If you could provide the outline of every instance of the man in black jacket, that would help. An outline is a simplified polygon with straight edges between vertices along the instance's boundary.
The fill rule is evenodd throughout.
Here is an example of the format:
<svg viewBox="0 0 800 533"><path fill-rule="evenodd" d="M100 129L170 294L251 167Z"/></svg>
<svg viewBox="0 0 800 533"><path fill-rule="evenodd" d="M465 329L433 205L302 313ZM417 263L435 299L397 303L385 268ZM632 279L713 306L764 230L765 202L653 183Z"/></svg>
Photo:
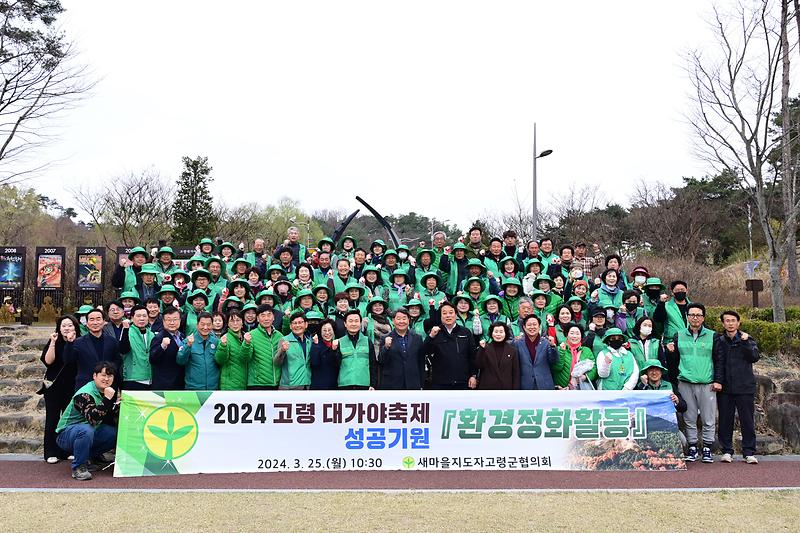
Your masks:
<svg viewBox="0 0 800 533"><path fill-rule="evenodd" d="M115 337L105 332L106 315L101 309L92 309L86 316L86 324L89 334L81 336L73 344L65 346L64 355L65 364L75 362L77 369L75 384L76 391L93 380L94 369L98 363L105 361L113 363L117 369L121 369L123 364L119 349L119 343ZM115 383L114 387L119 389L119 383Z"/></svg>
<svg viewBox="0 0 800 533"><path fill-rule="evenodd" d="M151 341L149 355L152 371L151 390L183 390L185 386L184 377L184 367L178 364L176 360L179 348L183 345L184 340L179 330L181 323L181 313L177 308L169 307L164 312L162 317L163 323L163 329Z"/></svg>
<svg viewBox="0 0 800 533"><path fill-rule="evenodd" d="M731 463L733 453L732 438L734 423L734 413L738 410L742 436L742 451L746 462L750 464L758 464L755 454L756 439L754 417L754 403L756 384L752 366L760 357L756 341L746 333L739 331L740 317L735 311L725 311L719 316L725 331L717 337L713 352L715 375L714 381L722 385L722 389L717 394L717 402L719 413L719 439L723 453L721 461L725 463Z"/></svg>
<svg viewBox="0 0 800 533"><path fill-rule="evenodd" d="M410 317L406 308L401 307L395 312L394 321L394 329L384 338L384 343L379 352L377 360L381 370L380 389L387 390L419 390L423 387L425 375L424 367L425 361L422 338L416 333L409 329Z"/></svg>
<svg viewBox="0 0 800 533"><path fill-rule="evenodd" d="M430 355L432 370L432 388L442 390L456 390L477 387L477 380L473 377L477 371L475 364L476 345L472 333L456 323L456 311L452 304L444 300L439 307L442 326L433 326L424 344L424 352Z"/></svg>

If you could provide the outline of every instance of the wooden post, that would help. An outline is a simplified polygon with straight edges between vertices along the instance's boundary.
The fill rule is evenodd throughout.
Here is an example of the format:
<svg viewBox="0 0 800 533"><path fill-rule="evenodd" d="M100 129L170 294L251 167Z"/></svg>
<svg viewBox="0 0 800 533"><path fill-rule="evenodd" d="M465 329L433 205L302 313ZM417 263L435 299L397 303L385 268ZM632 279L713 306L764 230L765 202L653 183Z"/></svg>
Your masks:
<svg viewBox="0 0 800 533"><path fill-rule="evenodd" d="M759 307L758 297L759 292L763 291L764 287L763 280L759 279L747 279L745 282L745 291L752 292L753 304L754 309Z"/></svg>

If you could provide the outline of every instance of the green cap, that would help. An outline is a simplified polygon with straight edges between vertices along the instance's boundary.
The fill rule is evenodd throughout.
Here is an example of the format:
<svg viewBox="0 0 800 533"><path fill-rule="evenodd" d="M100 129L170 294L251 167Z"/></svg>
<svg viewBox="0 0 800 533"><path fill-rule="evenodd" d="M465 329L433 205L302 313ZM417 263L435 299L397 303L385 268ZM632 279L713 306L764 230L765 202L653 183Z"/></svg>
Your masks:
<svg viewBox="0 0 800 533"><path fill-rule="evenodd" d="M193 262L197 262L201 263L204 267L206 260L206 258L200 255L195 255L190 258L189 259L187 263L190 267Z"/></svg>
<svg viewBox="0 0 800 533"><path fill-rule="evenodd" d="M248 269L253 266L248 260L243 257L242 257L235 259L231 264L234 271L237 264L244 264L246 265Z"/></svg>
<svg viewBox="0 0 800 533"><path fill-rule="evenodd" d="M141 268L139 275L147 274L156 275L156 277L159 273L157 266L151 263L145 263Z"/></svg>
<svg viewBox="0 0 800 533"><path fill-rule="evenodd" d="M282 274L285 274L285 269L284 271L283 267L278 264L271 264L267 269L267 276L269 277L270 272L277 271L278 271Z"/></svg>
<svg viewBox="0 0 800 533"><path fill-rule="evenodd" d="M539 289L541 280L542 281L546 281L550 283L550 287L554 287L554 283L551 277L546 274L541 274L534 280L533 285L534 288Z"/></svg>
<svg viewBox="0 0 800 533"><path fill-rule="evenodd" d="M95 309L95 307L91 305L86 304L81 306L80 307L76 313L76 315L82 316L83 315L87 315L87 314Z"/></svg>
<svg viewBox="0 0 800 533"><path fill-rule="evenodd" d="M307 312L306 316L307 320L316 320L321 321L325 319L325 316L321 313L315 309L308 312Z"/></svg>
<svg viewBox="0 0 800 533"><path fill-rule="evenodd" d="M439 275L434 271L426 271L420 278L420 282L423 287L425 287L425 283L428 278L432 277L436 279L437 285L437 286L441 283L441 279Z"/></svg>
<svg viewBox="0 0 800 533"><path fill-rule="evenodd" d="M377 244L383 247L384 250L386 250L386 246L385 242L381 239L376 239L378 240L373 241L370 246L370 251L371 251L373 247Z"/></svg>
<svg viewBox="0 0 800 533"><path fill-rule="evenodd" d="M467 265L467 270L471 267L476 266L480 267L483 272L486 272L486 266L482 263L480 259L474 258L470 259L469 258Z"/></svg>
<svg viewBox="0 0 800 533"><path fill-rule="evenodd" d="M318 243L316 248L321 249L322 244L326 243L330 244L332 248L335 247L335 243L330 237L326 236L324 236Z"/></svg>
<svg viewBox="0 0 800 533"><path fill-rule="evenodd" d="M351 240L355 249L358 245L357 241L353 236L349 235L345 235L340 241L340 246L341 248L345 240Z"/></svg>
<svg viewBox="0 0 800 533"><path fill-rule="evenodd" d="M481 309L486 313L487 313L486 308L486 304L490 301L496 301L499 307L502 303L501 300L498 296L494 295L489 295L483 299L480 304L481 305Z"/></svg>
<svg viewBox="0 0 800 533"><path fill-rule="evenodd" d="M511 285L513 285L521 288L523 286L522 285L518 278L514 277L504 277L502 283L501 282L501 287L505 287Z"/></svg>
<svg viewBox="0 0 800 533"><path fill-rule="evenodd" d="M530 297L532 301L536 301L534 300L539 296L544 296L546 299L546 306L550 305L551 300L552 296L550 293L546 293L542 291L537 289L532 292Z"/></svg>
<svg viewBox="0 0 800 533"><path fill-rule="evenodd" d="M141 247L142 246L138 246L131 249L128 255L128 259L132 261L134 256L138 254L144 254L146 258L146 260L150 260L150 255L145 248Z"/></svg>
<svg viewBox="0 0 800 533"><path fill-rule="evenodd" d="M249 311L247 310L252 310L257 311L257 306L252 302L247 302L242 309L242 312Z"/></svg>
<svg viewBox="0 0 800 533"><path fill-rule="evenodd" d="M194 289L189 295L187 298L187 302L191 302L198 296L199 296L203 297L207 304L209 300L208 296L204 290L200 289Z"/></svg>
<svg viewBox="0 0 800 533"><path fill-rule="evenodd" d="M656 359L648 359L643 365L640 371L640 375L645 374L649 368L659 368L663 374L667 374L667 369Z"/></svg>
<svg viewBox="0 0 800 533"><path fill-rule="evenodd" d="M348 292L352 289L358 289L360 292L360 297L364 297L363 296L365 292L365 287L361 285L356 281L354 279L350 279L347 283L344 288L344 292Z"/></svg>
<svg viewBox="0 0 800 533"><path fill-rule="evenodd" d="M179 292L173 285L169 284L164 284L157 293L159 295L170 293L171 293L177 296L180 294Z"/></svg>
<svg viewBox="0 0 800 533"><path fill-rule="evenodd" d="M404 268L399 268L390 274L391 280L390 280L393 284L394 280L394 276L403 276L404 278L405 283L409 283L410 279L410 277L406 269Z"/></svg>
<svg viewBox="0 0 800 533"><path fill-rule="evenodd" d="M222 306L222 308L223 312L227 312L230 304L233 303L243 304L242 300L239 298L235 296L230 296L225 299L225 300Z"/></svg>
<svg viewBox="0 0 800 533"><path fill-rule="evenodd" d="M578 302L581 303L582 308L582 312L586 310L588 306L587 302L583 299L577 296L572 296L567 300L566 304L568 305L574 302Z"/></svg>
<svg viewBox="0 0 800 533"><path fill-rule="evenodd" d="M510 261L513 263L514 267L514 271L515 273L519 271L520 270L520 266L516 259L510 256L506 256L501 259L499 263L502 271L502 266L507 262Z"/></svg>
<svg viewBox="0 0 800 533"><path fill-rule="evenodd" d="M480 283L481 288L481 292L483 292L486 288L486 282L483 278L479 277L470 277L465 281L463 286L466 291L471 283L476 281Z"/></svg>
<svg viewBox="0 0 800 533"><path fill-rule="evenodd" d="M274 292L270 289L264 289L257 294L254 301L258 302L260 301L262 297L266 296L271 297L274 301L275 296Z"/></svg>
<svg viewBox="0 0 800 533"><path fill-rule="evenodd" d="M362 271L362 277L366 277L366 274L370 272L376 272L378 277L376 283L382 284L383 282L382 270L375 265L370 264L365 266Z"/></svg>
<svg viewBox="0 0 800 533"><path fill-rule="evenodd" d="M453 297L452 302L454 306L457 306L458 302L462 300L468 302L469 304L469 312L473 312L474 310L475 305L473 300L469 297L462 294L463 295L457 295Z"/></svg>
<svg viewBox="0 0 800 533"><path fill-rule="evenodd" d="M431 257L431 262L432 264L435 259L435 255L436 256L435 252L431 249L425 248L418 250L416 256L416 260L418 264L421 264L421 256L424 254L429 254Z"/></svg>
<svg viewBox="0 0 800 533"><path fill-rule="evenodd" d="M234 253L236 249L236 247L232 244L234 243L228 242L226 241L219 245L218 250L219 253L221 253L222 249L226 247L230 248Z"/></svg>
<svg viewBox="0 0 800 533"><path fill-rule="evenodd" d="M374 304L379 303L384 306L384 311L388 311L388 303L382 298L378 297L374 297L367 303L366 310L368 314L372 314L372 308Z"/></svg>
<svg viewBox="0 0 800 533"><path fill-rule="evenodd" d="M204 277L208 278L209 282L211 279L211 275L209 271L204 268L202 268L191 272L191 279L192 283L196 283L195 282L198 277Z"/></svg>
<svg viewBox="0 0 800 533"><path fill-rule="evenodd" d="M622 337L624 341L625 336L622 331L618 328L614 327L615 328L609 328L605 333L602 339L603 342L607 344L607 340L612 337Z"/></svg>
<svg viewBox="0 0 800 533"><path fill-rule="evenodd" d="M166 253L170 255L173 260L176 255L174 251L171 247L167 246L160 247L157 253L157 257L164 253Z"/></svg>
<svg viewBox="0 0 800 533"><path fill-rule="evenodd" d="M300 299L307 296L312 298L313 302L313 294L311 290L307 289L305 289L298 291L293 301L293 307L298 308L300 307Z"/></svg>
<svg viewBox="0 0 800 533"><path fill-rule="evenodd" d="M321 290L327 291L326 292L328 296L328 300L332 299L333 295L333 291L324 283L322 283L315 286L311 289L312 293L316 296L317 292Z"/></svg>
<svg viewBox="0 0 800 533"><path fill-rule="evenodd" d="M136 291L132 290L130 291L126 291L121 293L120 296L120 300L127 299L133 299L136 303L140 303L141 301L139 295Z"/></svg>
<svg viewBox="0 0 800 533"><path fill-rule="evenodd" d="M211 263L216 262L220 264L221 270L220 277L224 278L227 277L227 273L226 262L221 259L217 257L211 257L206 260L205 267L208 271Z"/></svg>
<svg viewBox="0 0 800 533"><path fill-rule="evenodd" d="M648 277L644 285L645 288L649 286L658 286L661 290L665 290L666 288L665 286L660 279L661 278L655 277Z"/></svg>
<svg viewBox="0 0 800 533"><path fill-rule="evenodd" d="M385 263L385 258L388 256L393 256L398 260L399 260L399 256L396 250L394 249L389 249L384 252L383 256L383 260Z"/></svg>
<svg viewBox="0 0 800 533"><path fill-rule="evenodd" d="M451 253L457 250L462 250L467 251L467 246L462 242L456 242L451 249Z"/></svg>
<svg viewBox="0 0 800 533"><path fill-rule="evenodd" d="M191 277L189 273L184 270L180 269L178 269L169 274L170 278L170 279L174 280L176 275L183 276L187 282L191 280Z"/></svg>
<svg viewBox="0 0 800 533"><path fill-rule="evenodd" d="M542 262L539 258L531 258L523 261L523 265L526 272L528 272L530 264L537 264L540 266L540 270L544 268L544 264Z"/></svg>
<svg viewBox="0 0 800 533"><path fill-rule="evenodd" d="M208 238L202 238L198 245L201 246L205 244L208 244L212 246L212 250L214 246L214 243L212 239Z"/></svg>

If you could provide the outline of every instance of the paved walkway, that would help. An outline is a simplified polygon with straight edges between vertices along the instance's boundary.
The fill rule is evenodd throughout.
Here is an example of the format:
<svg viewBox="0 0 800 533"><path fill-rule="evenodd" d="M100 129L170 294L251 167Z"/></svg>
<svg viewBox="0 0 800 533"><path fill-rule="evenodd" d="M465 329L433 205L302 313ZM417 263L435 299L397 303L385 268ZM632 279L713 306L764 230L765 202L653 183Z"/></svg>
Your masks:
<svg viewBox="0 0 800 533"><path fill-rule="evenodd" d="M95 473L95 478L87 482L76 482L70 478L69 462L63 461L53 466L30 456L5 456L0 461L0 491L4 489L155 490L503 490L664 490L672 489L687 490L758 488L800 488L800 456L764 458L759 465L748 465L742 462L705 464L689 464L688 470L677 472L650 472L492 471L439 471L433 472L373 471L218 474L167 476L139 478L113 478L111 470Z"/></svg>

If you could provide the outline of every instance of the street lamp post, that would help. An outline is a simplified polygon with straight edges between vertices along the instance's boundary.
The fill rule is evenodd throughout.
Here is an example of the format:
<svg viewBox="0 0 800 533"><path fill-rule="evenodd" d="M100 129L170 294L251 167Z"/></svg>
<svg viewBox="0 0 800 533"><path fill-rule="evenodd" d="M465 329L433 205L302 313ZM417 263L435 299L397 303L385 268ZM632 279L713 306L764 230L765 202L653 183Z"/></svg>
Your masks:
<svg viewBox="0 0 800 533"><path fill-rule="evenodd" d="M533 218L532 222L533 228L532 237L535 241L538 237L538 217L537 194L537 158L545 157L553 153L553 150L548 149L543 151L537 155L537 146L536 123L534 123L533 138L533 185L532 204L533 208L532 213Z"/></svg>

